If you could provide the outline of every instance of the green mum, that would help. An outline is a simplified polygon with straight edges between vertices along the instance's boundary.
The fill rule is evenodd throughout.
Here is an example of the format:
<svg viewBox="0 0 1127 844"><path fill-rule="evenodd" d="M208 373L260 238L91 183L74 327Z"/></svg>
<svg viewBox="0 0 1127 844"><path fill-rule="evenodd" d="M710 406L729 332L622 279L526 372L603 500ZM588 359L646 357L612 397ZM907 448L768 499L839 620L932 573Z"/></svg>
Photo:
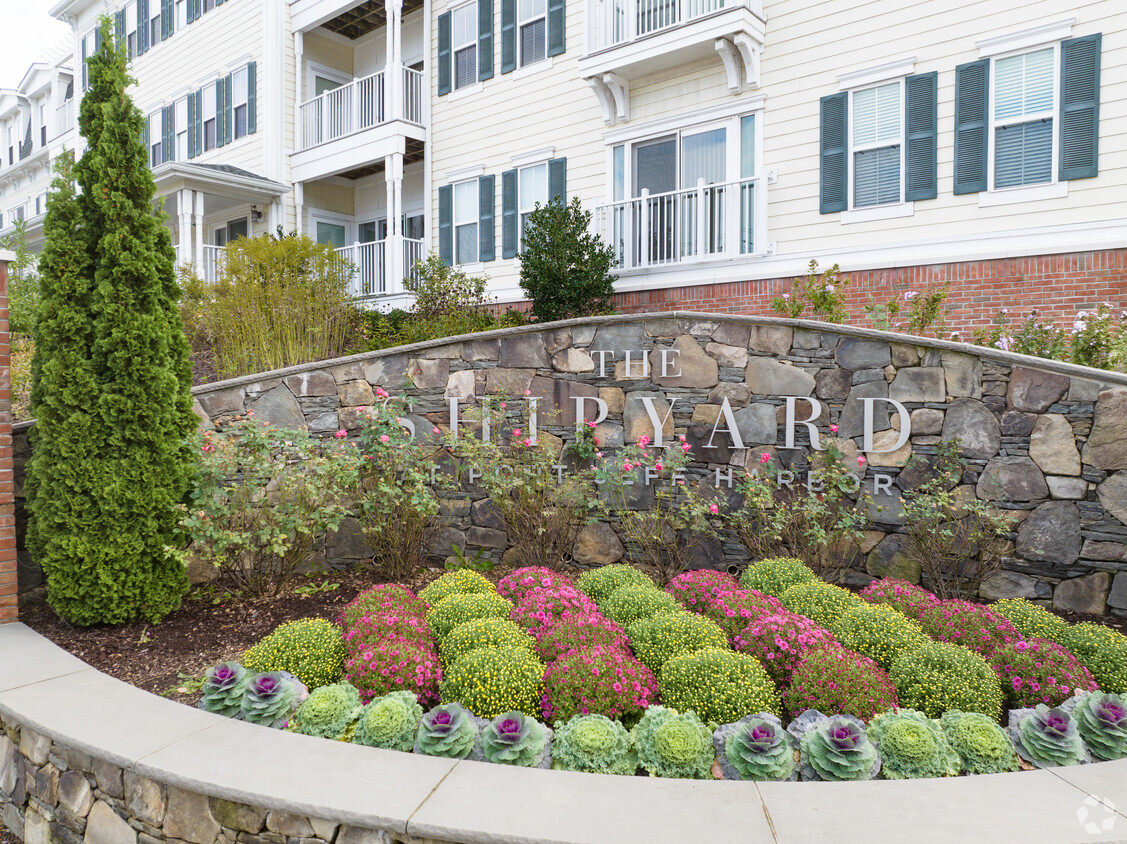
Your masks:
<svg viewBox="0 0 1127 844"><path fill-rule="evenodd" d="M803 583L820 582L818 576L800 560L792 558L767 558L752 564L743 571L740 577L741 587L777 597L781 597L788 588Z"/></svg>
<svg viewBox="0 0 1127 844"><path fill-rule="evenodd" d="M442 600L454 594L495 593L497 588L489 580L479 573L468 569L457 569L443 574L418 593L418 598L433 607Z"/></svg>
<svg viewBox="0 0 1127 844"><path fill-rule="evenodd" d="M769 712L778 716L782 711L778 690L755 657L715 648L701 650L676 656L664 664L659 685L663 701L671 707L683 711L691 710L707 721L718 723L731 723L756 712Z"/></svg>
<svg viewBox="0 0 1127 844"><path fill-rule="evenodd" d="M324 619L301 619L280 626L274 631L244 653L241 661L244 667L253 672L267 672L286 671L292 674L310 689L337 682L342 674L345 652L340 628Z"/></svg>
<svg viewBox="0 0 1127 844"><path fill-rule="evenodd" d="M599 605L620 587L629 584L654 587L653 581L641 571L629 565L623 564L614 564L587 570L582 573L576 582L577 588L589 596Z"/></svg>

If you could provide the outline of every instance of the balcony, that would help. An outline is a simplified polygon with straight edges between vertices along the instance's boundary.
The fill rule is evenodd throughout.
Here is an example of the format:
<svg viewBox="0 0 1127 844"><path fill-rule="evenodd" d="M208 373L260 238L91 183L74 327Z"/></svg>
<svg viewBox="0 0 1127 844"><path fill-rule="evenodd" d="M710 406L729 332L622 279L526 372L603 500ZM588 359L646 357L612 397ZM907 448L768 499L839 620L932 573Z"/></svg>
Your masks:
<svg viewBox="0 0 1127 844"><path fill-rule="evenodd" d="M74 99L69 99L56 108L55 119L55 131L52 139L58 138L70 131L74 125Z"/></svg>
<svg viewBox="0 0 1127 844"><path fill-rule="evenodd" d="M425 90L422 72L398 64L321 94L300 106L301 149L292 156L293 181L303 181L348 172L397 151L402 152L403 136L421 142L426 139L423 127ZM390 79L398 80L395 90L391 90Z"/></svg>
<svg viewBox="0 0 1127 844"><path fill-rule="evenodd" d="M423 260L425 254L423 240L395 237L384 240L356 244L337 249L337 254L352 264L352 273L349 291L353 298L364 301L388 297L405 300L408 295L402 286L402 276L418 277L413 269L414 263ZM389 248L393 248L396 239L402 243L402 271L397 274L390 264Z"/></svg>
<svg viewBox="0 0 1127 844"><path fill-rule="evenodd" d="M764 217L763 206L765 198L758 186L760 179L745 179L724 183L707 185L702 181L696 187L657 194L642 193L639 197L596 206L594 221L596 232L614 249L618 270L627 271L671 265L698 264L711 261L728 260L763 252L756 226Z"/></svg>

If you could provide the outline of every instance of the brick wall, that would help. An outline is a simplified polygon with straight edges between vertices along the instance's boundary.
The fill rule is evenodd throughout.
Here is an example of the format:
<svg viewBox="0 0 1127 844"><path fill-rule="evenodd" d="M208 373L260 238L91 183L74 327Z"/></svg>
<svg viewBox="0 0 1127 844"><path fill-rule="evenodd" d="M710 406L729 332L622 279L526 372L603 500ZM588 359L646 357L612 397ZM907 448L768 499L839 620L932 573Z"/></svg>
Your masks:
<svg viewBox="0 0 1127 844"><path fill-rule="evenodd" d="M1009 308L1011 324L1035 308L1059 325L1069 327L1077 310L1092 309L1105 300L1117 309L1127 308L1127 249L880 269L841 273L850 283L846 290L850 325L871 327L863 308L872 298L880 303L907 290L925 291L949 283L948 309L949 329L968 339L975 328L988 325L1002 307ZM679 309L695 311L755 315L772 315L769 300L791 288L792 278L723 283L618 294L614 301L618 313L638 313Z"/></svg>
<svg viewBox="0 0 1127 844"><path fill-rule="evenodd" d="M14 508L13 462L10 375L10 339L9 330L7 261L0 255L0 624L16 621L17 617L17 561Z"/></svg>

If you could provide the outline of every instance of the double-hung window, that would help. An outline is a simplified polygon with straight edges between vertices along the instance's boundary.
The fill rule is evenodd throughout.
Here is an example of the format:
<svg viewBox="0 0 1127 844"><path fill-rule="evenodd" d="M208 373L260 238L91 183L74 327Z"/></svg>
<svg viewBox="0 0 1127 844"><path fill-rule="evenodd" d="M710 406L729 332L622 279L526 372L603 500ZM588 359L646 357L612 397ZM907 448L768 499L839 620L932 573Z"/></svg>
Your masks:
<svg viewBox="0 0 1127 844"><path fill-rule="evenodd" d="M1054 116L1056 108L1057 50L1055 46L994 60L992 113L993 165L992 169L993 187L997 189L1054 181Z"/></svg>
<svg viewBox="0 0 1127 844"><path fill-rule="evenodd" d="M438 191L439 206L438 223L439 257L448 264L471 264L495 260L495 175L480 175L468 179L469 173L480 173L482 167L473 167L447 174L450 183L440 187Z"/></svg>
<svg viewBox="0 0 1127 844"><path fill-rule="evenodd" d="M205 152L214 149L218 144L217 128L217 109L216 90L214 85L205 85L202 91L202 104L203 148Z"/></svg>
<svg viewBox="0 0 1127 844"><path fill-rule="evenodd" d="M189 157L188 152L188 133L189 129L188 110L188 98L186 97L177 101L175 105L175 161L187 161Z"/></svg>
<svg viewBox="0 0 1127 844"><path fill-rule="evenodd" d="M524 66L544 60L547 54L547 0L518 0L520 66Z"/></svg>
<svg viewBox="0 0 1127 844"><path fill-rule="evenodd" d="M249 78L248 69L244 67L232 74L233 139L238 139L248 135L248 104L249 100L248 85Z"/></svg>
<svg viewBox="0 0 1127 844"><path fill-rule="evenodd" d="M82 61L82 90L85 91L89 89L89 68L87 62L96 52L97 46L100 42L99 31L95 29L86 34L83 38L81 43Z"/></svg>
<svg viewBox="0 0 1127 844"><path fill-rule="evenodd" d="M149 28L149 46L152 47L160 43L162 31L161 26L161 12L162 4L157 0L150 0L149 13L150 13Z"/></svg>
<svg viewBox="0 0 1127 844"><path fill-rule="evenodd" d="M459 264L476 263L479 259L479 184L477 178L453 184L453 193L454 263Z"/></svg>
<svg viewBox="0 0 1127 844"><path fill-rule="evenodd" d="M478 57L477 53L478 37L478 6L476 1L453 10L451 16L453 64L453 86L454 90L474 85L478 80Z"/></svg>
<svg viewBox="0 0 1127 844"><path fill-rule="evenodd" d="M852 205L857 208L902 202L902 81L897 81L858 91L851 92L851 129Z"/></svg>
<svg viewBox="0 0 1127 844"><path fill-rule="evenodd" d="M179 31L187 26L187 0L175 0L174 8L175 20L175 30Z"/></svg>
<svg viewBox="0 0 1127 844"><path fill-rule="evenodd" d="M529 215L538 206L545 206L549 202L548 189L548 162L538 164L518 169L519 242L523 243L524 235Z"/></svg>
<svg viewBox="0 0 1127 844"><path fill-rule="evenodd" d="M126 33L125 37L126 41L127 56L131 59L137 55L137 34L138 24L136 3L130 2L125 9L125 25Z"/></svg>
<svg viewBox="0 0 1127 844"><path fill-rule="evenodd" d="M156 167L162 163L162 143L164 135L163 116L163 109L159 109L150 115L148 121L148 139L150 167Z"/></svg>

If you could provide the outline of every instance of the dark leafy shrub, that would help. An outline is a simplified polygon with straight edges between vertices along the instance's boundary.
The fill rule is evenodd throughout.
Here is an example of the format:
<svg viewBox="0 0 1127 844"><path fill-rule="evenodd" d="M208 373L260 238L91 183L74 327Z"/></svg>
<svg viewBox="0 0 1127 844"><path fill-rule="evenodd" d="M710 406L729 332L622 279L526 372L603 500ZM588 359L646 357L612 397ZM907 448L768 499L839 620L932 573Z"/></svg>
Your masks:
<svg viewBox="0 0 1127 844"><path fill-rule="evenodd" d="M496 593L496 588L490 581L478 572L465 568L459 568L443 574L419 592L418 597L433 608L443 599L455 594Z"/></svg>
<svg viewBox="0 0 1127 844"><path fill-rule="evenodd" d="M582 651L597 647L617 648L625 652L629 645L625 632L619 625L597 612L573 612L566 609L554 624L542 631L536 643L536 650L543 661L550 662L570 651Z"/></svg>
<svg viewBox="0 0 1127 844"><path fill-rule="evenodd" d="M510 712L499 715L481 729L474 755L493 763L527 767L548 767L551 761L550 746L552 731L534 719L519 712Z"/></svg>
<svg viewBox="0 0 1127 844"><path fill-rule="evenodd" d="M1015 750L1022 759L1040 768L1070 766L1090 761L1090 755L1072 718L1063 710L1039 704L1035 709L1011 710L1007 731L1013 742Z"/></svg>
<svg viewBox="0 0 1127 844"><path fill-rule="evenodd" d="M1020 640L1000 647L990 656L990 663L1001 680L1007 710L1030 707L1043 703L1051 707L1058 706L1078 691L1091 691L1098 688L1087 669L1069 652L1061 646L1043 639Z"/></svg>
<svg viewBox="0 0 1127 844"><path fill-rule="evenodd" d="M888 671L899 655L927 641L928 637L917 623L890 606L861 604L842 615L831 630L843 646L870 657Z"/></svg>
<svg viewBox="0 0 1127 844"><path fill-rule="evenodd" d="M630 584L653 587L653 581L641 571L627 564L613 564L584 571L576 581L576 586L600 605L615 591L621 586Z"/></svg>
<svg viewBox="0 0 1127 844"><path fill-rule="evenodd" d="M781 598L783 605L792 612L805 616L823 627L830 628L847 612L857 606L860 602L858 598L846 589L823 582L800 583L787 589Z"/></svg>
<svg viewBox="0 0 1127 844"><path fill-rule="evenodd" d="M650 617L662 612L671 612L679 610L679 606L672 597L651 585L635 585L629 584L622 586L603 602L601 608L604 614L625 628L629 627L631 623L645 617Z"/></svg>
<svg viewBox="0 0 1127 844"><path fill-rule="evenodd" d="M355 687L347 683L339 683L315 688L293 715L291 725L297 733L339 740L348 728L359 717L362 707L359 695Z"/></svg>
<svg viewBox="0 0 1127 844"><path fill-rule="evenodd" d="M926 590L905 580L893 578L884 578L872 582L859 593L861 599L870 603L888 605L914 620L924 608L937 604L939 599Z"/></svg>
<svg viewBox="0 0 1127 844"><path fill-rule="evenodd" d="M773 596L747 589L740 589L733 592L717 596L714 601L701 609L700 613L718 625L731 642L750 623L767 615L786 612L786 608Z"/></svg>
<svg viewBox="0 0 1127 844"><path fill-rule="evenodd" d="M1021 637L1045 639L1056 641L1067 632L1069 626L1066 621L1048 610L1025 599L1020 598L999 600L990 605L990 609L1009 620Z"/></svg>
<svg viewBox="0 0 1127 844"><path fill-rule="evenodd" d="M409 691L395 691L374 699L361 711L352 742L367 746L408 752L412 749L423 711L417 702L415 694Z"/></svg>
<svg viewBox="0 0 1127 844"><path fill-rule="evenodd" d="M538 588L526 592L520 601L509 613L510 619L534 636L538 637L558 620L564 612L582 612L591 613L599 611L596 604L584 593L570 586L563 586L553 589Z"/></svg>
<svg viewBox="0 0 1127 844"><path fill-rule="evenodd" d="M681 606L690 611L699 612L721 594L736 591L740 586L733 576L725 572L720 572L704 569L699 569L686 572L672 579L666 587L665 591L672 596Z"/></svg>
<svg viewBox="0 0 1127 844"><path fill-rule="evenodd" d="M629 723L636 721L650 703L656 700L658 684L652 672L628 653L617 648L595 647L590 649L566 653L549 664L543 675L544 692L541 701L541 710L546 721L568 720L578 714L599 714Z"/></svg>
<svg viewBox="0 0 1127 844"><path fill-rule="evenodd" d="M867 736L864 723L851 715L841 714L828 717L816 710L808 710L788 726L788 731L800 741L802 780L845 781L871 780L875 777L880 767L880 755Z"/></svg>
<svg viewBox="0 0 1127 844"><path fill-rule="evenodd" d="M712 743L712 733L693 712L682 712L662 706L650 706L632 732L640 766L654 776L678 778L709 779L715 755Z"/></svg>
<svg viewBox="0 0 1127 844"><path fill-rule="evenodd" d="M491 718L503 713L517 710L534 717L539 714L544 668L531 650L521 647L508 646L499 648L482 648L469 652L448 668L440 687L442 699L448 702L457 701L479 717Z"/></svg>
<svg viewBox="0 0 1127 844"><path fill-rule="evenodd" d="M531 636L515 624L507 619L496 617L475 619L455 627L441 643L440 654L445 665L450 666L467 653L482 647L522 647L532 651L535 643Z"/></svg>
<svg viewBox="0 0 1127 844"><path fill-rule="evenodd" d="M728 645L727 637L715 623L706 618L686 612L671 612L640 619L632 624L629 629L631 646L640 661L657 675L663 666L673 656L700 650L707 647L725 649Z"/></svg>
<svg viewBox="0 0 1127 844"><path fill-rule="evenodd" d="M341 676L345 654L340 628L328 621L313 618L298 620L282 625L244 653L241 662L249 670L259 672L287 671L295 676L310 689L337 682Z"/></svg>
<svg viewBox="0 0 1127 844"><path fill-rule="evenodd" d="M1017 632L1007 619L987 607L954 598L925 608L919 613L918 620L926 633L939 641L963 646L985 657L1001 646L1019 638Z"/></svg>
<svg viewBox="0 0 1127 844"><path fill-rule="evenodd" d="M938 718L946 711L955 709L967 712L980 712L996 720L1000 717L1003 698L1000 681L995 673L980 655L962 646L939 642L928 642L901 655L893 665L890 674L901 703L904 707L922 711L929 717Z"/></svg>
<svg viewBox="0 0 1127 844"><path fill-rule="evenodd" d="M868 725L868 736L877 748L882 758L882 778L893 779L957 776L961 769L960 757L951 747L938 722L915 710L902 709L879 714Z"/></svg>
<svg viewBox="0 0 1127 844"><path fill-rule="evenodd" d="M1103 691L1127 695L1127 637L1120 633L1102 624L1083 622L1071 626L1055 640L1075 655L1088 669Z"/></svg>
<svg viewBox="0 0 1127 844"><path fill-rule="evenodd" d="M401 616L412 616L420 620L425 620L427 605L408 588L398 584L379 584L360 593L343 608L338 622L346 631L362 617L378 613L397 614Z"/></svg>
<svg viewBox="0 0 1127 844"><path fill-rule="evenodd" d="M664 703L682 711L691 710L707 721L718 723L734 722L749 714L767 712L778 715L782 710L777 689L756 659L752 657L717 648L707 648L671 657L661 670L659 686Z"/></svg>
<svg viewBox="0 0 1127 844"><path fill-rule="evenodd" d="M775 682L788 682L797 664L812 649L835 646L836 641L831 633L805 617L785 612L763 616L751 622L734 638L734 647L736 651L756 658Z"/></svg>
<svg viewBox="0 0 1127 844"><path fill-rule="evenodd" d="M725 779L764 781L785 781L798 779L798 765L795 759L797 740L785 730L777 717L769 713L757 713L745 717L736 722L720 726L713 734L713 744Z"/></svg>
<svg viewBox="0 0 1127 844"><path fill-rule="evenodd" d="M566 576L545 567L531 566L517 569L506 575L499 580L497 586L497 593L518 605L529 591L536 589L556 590L562 587L575 585Z"/></svg>
<svg viewBox="0 0 1127 844"><path fill-rule="evenodd" d="M439 644L457 626L476 619L490 617L507 618L512 608L512 603L493 592L480 592L465 594L453 594L433 605L427 615L427 623Z"/></svg>
<svg viewBox="0 0 1127 844"><path fill-rule="evenodd" d="M554 769L616 775L633 775L638 766L632 735L618 722L601 715L578 715L565 722L556 722L552 752Z"/></svg>
<svg viewBox="0 0 1127 844"><path fill-rule="evenodd" d="M940 724L949 743L959 756L962 764L969 775L1010 772L1020 769L1018 759L1009 736L994 720L980 713L949 710L940 717Z"/></svg>
<svg viewBox="0 0 1127 844"><path fill-rule="evenodd" d="M871 659L841 648L826 647L809 651L796 665L789 684L783 692L783 704L788 712L796 716L809 709L849 714L867 721L879 713L899 705L896 690L887 672Z"/></svg>
<svg viewBox="0 0 1127 844"><path fill-rule="evenodd" d="M442 676L439 659L433 645L426 645L395 638L389 638L367 644L367 648L353 650L344 663L344 679L356 687L364 701L396 691L403 690L413 692L421 703L428 704L438 699L438 686Z"/></svg>
<svg viewBox="0 0 1127 844"><path fill-rule="evenodd" d="M768 558L756 562L745 568L740 577L740 584L743 588L753 590L780 598L789 587L802 583L820 582L818 577L803 561L792 558Z"/></svg>

